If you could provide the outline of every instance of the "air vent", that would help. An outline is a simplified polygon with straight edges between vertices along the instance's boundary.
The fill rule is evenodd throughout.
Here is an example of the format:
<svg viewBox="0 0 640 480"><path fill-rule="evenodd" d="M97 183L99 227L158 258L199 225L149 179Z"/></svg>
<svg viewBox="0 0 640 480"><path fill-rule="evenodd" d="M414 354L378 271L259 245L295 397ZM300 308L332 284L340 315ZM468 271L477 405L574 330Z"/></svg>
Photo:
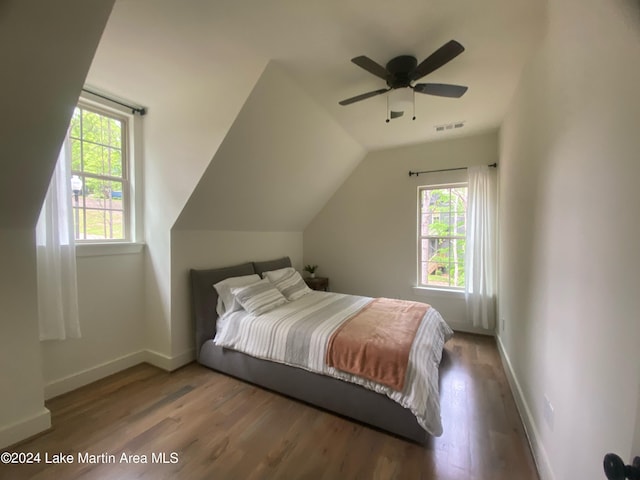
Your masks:
<svg viewBox="0 0 640 480"><path fill-rule="evenodd" d="M460 122L456 122L442 125L437 125L434 127L436 132L442 132L456 129L464 127L465 123L464 121L458 121Z"/></svg>

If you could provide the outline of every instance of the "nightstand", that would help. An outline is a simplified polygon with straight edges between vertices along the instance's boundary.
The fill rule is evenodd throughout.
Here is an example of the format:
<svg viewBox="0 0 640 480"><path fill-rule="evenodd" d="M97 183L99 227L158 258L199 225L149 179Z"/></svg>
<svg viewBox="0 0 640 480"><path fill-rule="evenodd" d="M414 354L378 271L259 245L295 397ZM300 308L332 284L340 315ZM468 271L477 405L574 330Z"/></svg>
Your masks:
<svg viewBox="0 0 640 480"><path fill-rule="evenodd" d="M326 277L318 277L312 278L308 277L303 279L309 287L314 290L319 290L328 291L329 279Z"/></svg>

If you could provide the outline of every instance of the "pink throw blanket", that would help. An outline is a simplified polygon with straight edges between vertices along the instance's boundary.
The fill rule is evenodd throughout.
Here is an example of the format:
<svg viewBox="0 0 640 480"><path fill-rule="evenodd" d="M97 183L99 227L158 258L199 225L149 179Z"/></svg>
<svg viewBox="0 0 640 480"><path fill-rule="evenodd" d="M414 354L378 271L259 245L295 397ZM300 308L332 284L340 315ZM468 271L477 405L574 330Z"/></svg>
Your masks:
<svg viewBox="0 0 640 480"><path fill-rule="evenodd" d="M326 364L340 370L357 375L387 386L400 392L404 386L410 350L417 331L422 319L430 306L423 303L393 299L379 298L374 300L357 314L342 324L333 334L329 340L326 357Z"/></svg>

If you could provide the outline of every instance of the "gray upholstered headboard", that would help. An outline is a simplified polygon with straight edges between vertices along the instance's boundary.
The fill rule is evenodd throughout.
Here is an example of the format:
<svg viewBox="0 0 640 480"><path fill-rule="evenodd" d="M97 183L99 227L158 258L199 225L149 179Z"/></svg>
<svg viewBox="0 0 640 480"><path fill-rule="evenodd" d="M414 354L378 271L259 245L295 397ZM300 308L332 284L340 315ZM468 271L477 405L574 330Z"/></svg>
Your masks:
<svg viewBox="0 0 640 480"><path fill-rule="evenodd" d="M203 343L215 336L217 316L216 309L218 295L213 285L218 282L227 278L255 274L262 274L263 272L292 266L289 257L284 257L279 259L261 262L248 262L243 264L227 267L212 269L200 270L194 269L190 270L192 313L195 325L195 336L196 356L199 357L199 353Z"/></svg>

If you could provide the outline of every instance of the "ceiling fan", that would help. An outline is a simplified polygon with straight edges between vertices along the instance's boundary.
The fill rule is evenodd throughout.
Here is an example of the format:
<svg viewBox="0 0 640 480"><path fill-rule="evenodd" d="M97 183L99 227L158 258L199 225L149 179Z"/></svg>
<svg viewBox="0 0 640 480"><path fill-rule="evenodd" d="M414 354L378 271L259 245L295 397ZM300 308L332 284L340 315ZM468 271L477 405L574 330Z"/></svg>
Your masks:
<svg viewBox="0 0 640 480"><path fill-rule="evenodd" d="M385 68L364 55L353 58L352 62L375 76L385 80L387 87L348 98L338 103L344 106L392 91L390 95L395 94L406 103L406 92L412 97L414 92L431 95L453 98L459 98L467 91L468 87L458 85L435 83L412 83L436 70L455 58L464 51L464 46L452 39L437 50L418 65L416 57L405 55L396 57L389 61ZM402 107L393 106L393 100L390 105L390 111L391 119L403 116L404 110L397 109Z"/></svg>

